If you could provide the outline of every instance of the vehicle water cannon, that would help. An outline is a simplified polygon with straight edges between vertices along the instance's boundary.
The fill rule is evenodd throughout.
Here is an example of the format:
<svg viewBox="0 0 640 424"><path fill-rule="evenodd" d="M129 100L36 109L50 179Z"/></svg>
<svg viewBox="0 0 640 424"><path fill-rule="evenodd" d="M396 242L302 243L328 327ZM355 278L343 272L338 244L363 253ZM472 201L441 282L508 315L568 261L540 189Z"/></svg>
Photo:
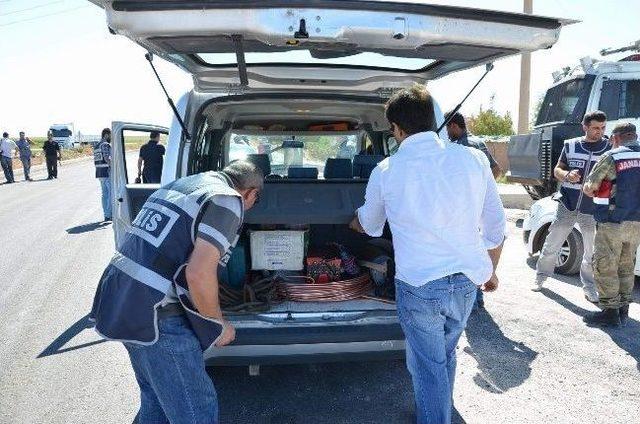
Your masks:
<svg viewBox="0 0 640 424"><path fill-rule="evenodd" d="M638 40L634 42L627 46L622 47L614 49L610 48L601 49L600 54L603 56L629 51L633 51L640 52L640 40Z"/></svg>

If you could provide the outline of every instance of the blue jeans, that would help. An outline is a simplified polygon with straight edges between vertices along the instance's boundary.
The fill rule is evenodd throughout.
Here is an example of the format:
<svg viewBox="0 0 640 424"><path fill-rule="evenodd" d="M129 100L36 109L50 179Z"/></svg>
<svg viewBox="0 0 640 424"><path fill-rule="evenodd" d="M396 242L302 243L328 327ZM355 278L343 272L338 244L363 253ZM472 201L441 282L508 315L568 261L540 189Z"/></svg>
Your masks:
<svg viewBox="0 0 640 424"><path fill-rule="evenodd" d="M159 339L155 344L148 346L130 343L125 343L141 393L141 403L136 422L140 424L152 423L157 424L167 423L176 424L218 424L218 405L216 392L212 381L206 372L201 347L187 320L184 316L162 318L158 321Z"/></svg>
<svg viewBox="0 0 640 424"><path fill-rule="evenodd" d="M100 182L102 195L101 197L103 212L105 218L112 218L111 189L111 183L110 178L98 178Z"/></svg>
<svg viewBox="0 0 640 424"><path fill-rule="evenodd" d="M477 286L462 274L455 274L437 280L431 281L419 287L415 287L396 279L396 300L400 323L406 338L406 353L407 367L412 377L415 395L417 422L421 424L443 424L451 422L452 400L456 363L456 346L465 326L474 304L477 290Z"/></svg>

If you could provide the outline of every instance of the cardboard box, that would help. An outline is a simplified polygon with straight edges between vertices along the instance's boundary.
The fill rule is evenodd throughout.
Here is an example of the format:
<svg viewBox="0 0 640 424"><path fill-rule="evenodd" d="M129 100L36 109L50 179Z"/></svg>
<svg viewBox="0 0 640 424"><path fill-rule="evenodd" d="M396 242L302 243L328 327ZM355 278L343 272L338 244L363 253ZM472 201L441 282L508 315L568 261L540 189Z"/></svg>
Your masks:
<svg viewBox="0 0 640 424"><path fill-rule="evenodd" d="M306 231L278 230L280 231L250 231L250 238L251 264L251 270L283 270L298 271L304 269L305 244Z"/></svg>

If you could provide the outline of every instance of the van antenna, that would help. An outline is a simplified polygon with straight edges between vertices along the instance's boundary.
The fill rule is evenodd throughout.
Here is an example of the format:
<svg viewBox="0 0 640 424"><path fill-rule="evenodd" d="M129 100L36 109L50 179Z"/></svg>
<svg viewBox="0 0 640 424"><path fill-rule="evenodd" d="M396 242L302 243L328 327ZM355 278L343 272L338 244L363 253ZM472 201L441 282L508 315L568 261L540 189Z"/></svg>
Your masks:
<svg viewBox="0 0 640 424"><path fill-rule="evenodd" d="M462 105L476 88L480 83L486 76L494 67L493 63L487 63L485 72L477 82L471 89L458 105L446 116L444 121L436 131L438 133L450 122L454 115L458 112Z"/></svg>
<svg viewBox="0 0 640 424"><path fill-rule="evenodd" d="M184 122L177 109L173 101L169 95L155 67L153 63L153 55L151 52L147 52L145 55L146 60L148 61L159 83L167 98L167 100L176 118L181 126L185 136L187 140L191 141L191 137Z"/></svg>

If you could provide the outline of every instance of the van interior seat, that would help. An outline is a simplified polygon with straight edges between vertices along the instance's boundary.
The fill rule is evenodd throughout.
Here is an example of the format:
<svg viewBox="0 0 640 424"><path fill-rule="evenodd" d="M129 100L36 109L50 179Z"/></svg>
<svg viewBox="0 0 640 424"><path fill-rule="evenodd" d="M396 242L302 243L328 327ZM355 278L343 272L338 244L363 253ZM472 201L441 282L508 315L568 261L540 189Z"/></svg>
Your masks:
<svg viewBox="0 0 640 424"><path fill-rule="evenodd" d="M289 179L318 179L318 169L314 167L289 167L288 170L288 175L287 175Z"/></svg>
<svg viewBox="0 0 640 424"><path fill-rule="evenodd" d="M323 174L325 179L332 179L345 178L349 179L353 177L353 168L351 159L345 158L328 158L326 162Z"/></svg>
<svg viewBox="0 0 640 424"><path fill-rule="evenodd" d="M360 178L369 178L372 171L376 166L380 162L385 159L385 155L367 155L359 154L354 156L353 163L353 176Z"/></svg>
<svg viewBox="0 0 640 424"><path fill-rule="evenodd" d="M253 164L258 167L263 171L263 176L265 177L271 173L271 168L270 159L268 154L249 154L246 159Z"/></svg>

